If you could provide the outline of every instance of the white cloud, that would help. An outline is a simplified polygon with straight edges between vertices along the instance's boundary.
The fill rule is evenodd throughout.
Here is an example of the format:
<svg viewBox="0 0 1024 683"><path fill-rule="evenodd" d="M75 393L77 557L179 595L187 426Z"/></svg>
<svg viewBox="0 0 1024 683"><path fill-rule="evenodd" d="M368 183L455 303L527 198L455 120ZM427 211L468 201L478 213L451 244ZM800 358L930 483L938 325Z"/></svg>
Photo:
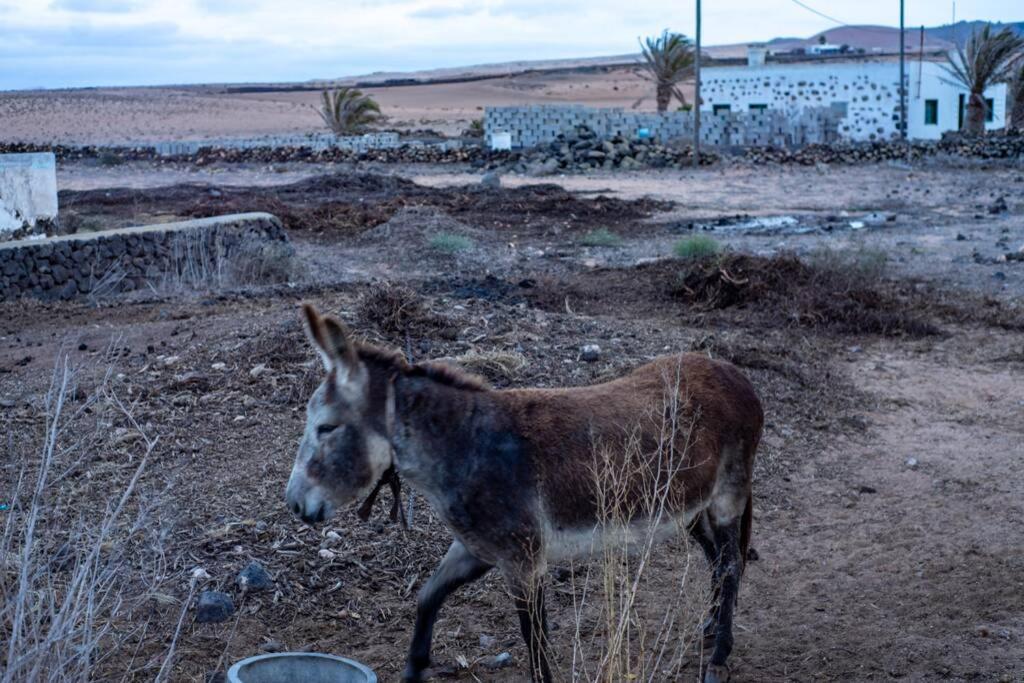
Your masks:
<svg viewBox="0 0 1024 683"><path fill-rule="evenodd" d="M334 77L383 70L410 70L498 61L621 54L637 50L637 37L655 34L666 28L692 35L694 0L666 3L662 0L445 0L77 0L0 0L0 57L0 89L41 86L292 80ZM781 35L810 35L830 27L830 23L787 0L724 0L704 4L704 43L713 44L764 40ZM809 4L849 22L895 24L898 18L891 0L806 0ZM958 4L966 19L1024 20L1019 0L978 0ZM908 26L948 22L948 8L936 3L913 3L908 9Z"/></svg>

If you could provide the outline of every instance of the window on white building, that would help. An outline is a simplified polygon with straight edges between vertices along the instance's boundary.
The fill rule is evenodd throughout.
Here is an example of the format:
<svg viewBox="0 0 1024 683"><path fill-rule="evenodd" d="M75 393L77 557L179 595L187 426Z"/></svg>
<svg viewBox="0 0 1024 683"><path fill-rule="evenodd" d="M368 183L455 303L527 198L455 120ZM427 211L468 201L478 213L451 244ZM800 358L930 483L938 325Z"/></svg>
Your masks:
<svg viewBox="0 0 1024 683"><path fill-rule="evenodd" d="M938 125L938 99L925 99L924 118L925 125Z"/></svg>
<svg viewBox="0 0 1024 683"><path fill-rule="evenodd" d="M768 108L767 104L750 104L748 108L752 111L764 111Z"/></svg>
<svg viewBox="0 0 1024 683"><path fill-rule="evenodd" d="M727 113L731 111L731 105L727 104L713 104L713 114L718 115L723 113Z"/></svg>

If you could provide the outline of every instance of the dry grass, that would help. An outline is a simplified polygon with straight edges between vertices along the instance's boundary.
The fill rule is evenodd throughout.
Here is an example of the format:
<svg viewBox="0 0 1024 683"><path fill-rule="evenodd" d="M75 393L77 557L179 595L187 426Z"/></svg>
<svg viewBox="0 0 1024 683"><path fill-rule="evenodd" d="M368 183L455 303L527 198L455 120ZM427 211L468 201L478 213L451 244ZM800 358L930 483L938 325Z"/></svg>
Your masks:
<svg viewBox="0 0 1024 683"><path fill-rule="evenodd" d="M502 351L471 351L464 354L449 358L443 358L438 360L452 362L469 371L482 375L490 380L502 380L507 381L514 380L519 377L528 364L527 358L522 353Z"/></svg>
<svg viewBox="0 0 1024 683"><path fill-rule="evenodd" d="M659 443L653 452L644 452L638 433L627 439L625 447L595 444L596 461L591 474L600 517L590 556L596 560L571 567L574 626L572 637L572 680L600 682L681 680L683 669L694 663L702 637L702 624L711 607L710 583L702 570L703 560L694 560L688 532L672 523L680 501L673 499L672 479L685 475L684 469L695 421L682 413L685 402L672 378L667 377L664 403L649 418L661 424Z"/></svg>
<svg viewBox="0 0 1024 683"><path fill-rule="evenodd" d="M63 356L56 367L44 404L46 429L36 458L25 454L18 462L14 443L8 444L20 470L14 482L12 497L0 540L0 643L0 681L84 681L96 679L110 656L147 627L147 619L132 620L133 615L149 598L149 591L139 591L140 584L154 590L163 571L161 527L155 510L139 501L139 483L155 444L134 421L130 411L104 383L76 407L71 407L78 392L77 375ZM101 442L110 436L107 422L115 412L134 427L133 450L140 452L124 487L90 509L71 509L60 488L81 473Z"/></svg>

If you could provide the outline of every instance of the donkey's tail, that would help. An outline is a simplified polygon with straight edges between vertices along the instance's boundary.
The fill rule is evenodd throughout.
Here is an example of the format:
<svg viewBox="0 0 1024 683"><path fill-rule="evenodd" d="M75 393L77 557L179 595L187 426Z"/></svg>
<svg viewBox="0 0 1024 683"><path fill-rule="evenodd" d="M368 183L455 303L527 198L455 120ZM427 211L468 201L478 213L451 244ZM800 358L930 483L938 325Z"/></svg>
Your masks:
<svg viewBox="0 0 1024 683"><path fill-rule="evenodd" d="M746 566L751 539L752 531L752 494L748 492L747 499L740 526L740 554L742 571Z"/></svg>

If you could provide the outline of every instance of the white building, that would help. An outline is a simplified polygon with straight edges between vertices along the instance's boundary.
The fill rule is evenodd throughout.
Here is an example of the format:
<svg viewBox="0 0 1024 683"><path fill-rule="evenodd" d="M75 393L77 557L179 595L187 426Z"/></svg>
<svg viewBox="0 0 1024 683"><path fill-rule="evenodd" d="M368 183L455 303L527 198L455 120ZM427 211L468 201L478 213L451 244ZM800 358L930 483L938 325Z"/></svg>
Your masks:
<svg viewBox="0 0 1024 683"><path fill-rule="evenodd" d="M830 106L844 113L838 133L846 138L860 141L890 139L898 136L899 108L899 62L891 58L863 58L851 60L791 63L764 63L759 52L752 53L747 65L709 67L702 69L701 87L702 111L712 112L781 109L794 114L805 108ZM964 115L968 91L954 84L940 62L907 59L906 66L908 136L915 139L939 139L943 132L959 129ZM1005 127L1007 96L1007 85L998 83L984 93L990 105L986 127L991 130Z"/></svg>

